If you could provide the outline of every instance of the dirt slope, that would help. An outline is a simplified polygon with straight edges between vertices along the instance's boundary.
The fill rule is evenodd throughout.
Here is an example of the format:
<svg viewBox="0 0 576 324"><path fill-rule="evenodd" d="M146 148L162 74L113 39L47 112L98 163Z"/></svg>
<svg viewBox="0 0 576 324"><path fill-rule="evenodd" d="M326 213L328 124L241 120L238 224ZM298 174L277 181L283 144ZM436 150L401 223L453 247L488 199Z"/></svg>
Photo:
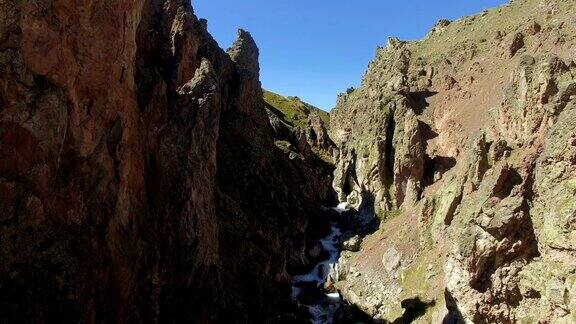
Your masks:
<svg viewBox="0 0 576 324"><path fill-rule="evenodd" d="M341 94L337 108L331 114L331 134L341 149L334 185L341 201L348 201L367 216L373 211L381 220L380 230L365 239L360 253L346 253L342 259L347 279L337 284L349 301L374 318L391 320L417 317L419 321L461 320L478 323L541 322L575 322L574 240L576 208L574 204L576 163L574 159L576 128L570 124L575 111L576 87L576 33L573 1L522 0L453 22L440 21L425 39L413 43L390 39L386 48L379 48L364 77L362 87L349 94Z"/></svg>

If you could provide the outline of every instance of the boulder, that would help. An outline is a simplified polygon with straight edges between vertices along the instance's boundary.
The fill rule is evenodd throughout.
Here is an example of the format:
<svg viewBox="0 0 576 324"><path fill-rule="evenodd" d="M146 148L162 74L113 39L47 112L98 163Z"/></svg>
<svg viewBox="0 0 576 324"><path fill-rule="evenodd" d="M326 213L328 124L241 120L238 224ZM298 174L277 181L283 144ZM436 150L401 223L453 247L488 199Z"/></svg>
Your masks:
<svg viewBox="0 0 576 324"><path fill-rule="evenodd" d="M353 252L358 252L360 249L362 241L362 239L359 235L355 235L342 243L342 249L345 250Z"/></svg>
<svg viewBox="0 0 576 324"><path fill-rule="evenodd" d="M509 53L510 57L511 57L515 56L517 52L525 46L524 37L525 36L521 33L516 33L512 39L511 43L509 47Z"/></svg>
<svg viewBox="0 0 576 324"><path fill-rule="evenodd" d="M402 256L402 254L392 247L387 250L384 254L382 258L382 263L384 267L384 268L387 272L391 272L397 269L401 266Z"/></svg>
<svg viewBox="0 0 576 324"><path fill-rule="evenodd" d="M533 36L539 33L540 32L542 28L540 24L534 21L527 26L526 31L529 35Z"/></svg>

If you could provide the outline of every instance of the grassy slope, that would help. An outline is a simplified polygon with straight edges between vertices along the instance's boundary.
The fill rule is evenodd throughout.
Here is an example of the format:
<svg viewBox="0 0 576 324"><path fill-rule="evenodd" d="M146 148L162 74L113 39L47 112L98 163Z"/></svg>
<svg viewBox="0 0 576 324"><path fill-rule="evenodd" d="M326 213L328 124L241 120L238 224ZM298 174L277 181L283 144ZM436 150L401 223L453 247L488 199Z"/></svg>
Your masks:
<svg viewBox="0 0 576 324"><path fill-rule="evenodd" d="M302 127L306 127L308 124L308 115L312 112L316 112L324 122L327 128L329 125L329 114L326 112L320 109L302 101L296 97L285 97L275 93L265 90L264 91L264 99L268 106L267 108L274 112L284 121L293 126Z"/></svg>
<svg viewBox="0 0 576 324"><path fill-rule="evenodd" d="M475 51L479 53L490 52L494 45L491 41L494 37L497 30L510 35L516 32L522 32L526 34L525 28L531 22L537 22L544 26L559 24L563 21L568 21L571 15L572 4L570 0L559 0L555 2L554 17L553 21L548 21L539 10L542 6L540 0L521 0L491 9L476 15L463 17L451 23L443 32L434 34L420 41L411 42L410 49L416 57L423 57L434 64L437 60L453 56L466 49L472 44L476 47Z"/></svg>

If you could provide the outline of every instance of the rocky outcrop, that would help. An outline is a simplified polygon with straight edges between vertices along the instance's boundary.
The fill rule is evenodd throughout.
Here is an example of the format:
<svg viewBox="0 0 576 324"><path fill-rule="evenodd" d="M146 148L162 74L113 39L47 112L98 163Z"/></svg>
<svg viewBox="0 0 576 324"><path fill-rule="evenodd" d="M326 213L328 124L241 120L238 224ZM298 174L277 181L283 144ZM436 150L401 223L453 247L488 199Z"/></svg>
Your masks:
<svg viewBox="0 0 576 324"><path fill-rule="evenodd" d="M341 201L347 201L360 210L372 208L382 221L379 230L363 239L361 251L343 253L341 281L335 284L348 302L375 320L394 321L409 318L422 322L510 323L515 322L576 322L574 310L574 216L575 134L574 126L576 67L571 60L570 50L574 45L576 30L565 25L574 6L570 3L523 0L475 16L437 25L424 41L404 43L393 39L385 49L378 49L375 60L370 64L361 88L341 96L332 117L330 132L342 146L333 183ZM484 35L497 34L494 39L486 39ZM416 312L414 300L421 300Z"/></svg>
<svg viewBox="0 0 576 324"><path fill-rule="evenodd" d="M334 205L335 196L331 186L334 171L333 158L334 153L337 149L335 144L329 136L324 122L315 110L316 108L300 101L297 97L291 97L285 98L270 92L266 92L271 96L283 101L288 107L276 107L270 103L266 103L269 120L272 127L275 144L283 153L305 173L309 188L313 188L309 194L319 197L320 201L328 205ZM281 108L287 109L299 118L293 117L301 123L288 120L286 114L282 112ZM297 105L299 111L295 112L295 108L290 105Z"/></svg>
<svg viewBox="0 0 576 324"><path fill-rule="evenodd" d="M0 321L15 322L261 322L290 313L290 280L286 269L305 264L306 229L325 179L310 171L308 164L291 162L274 144L273 132L265 110L259 78L258 50L251 36L242 30L228 54L220 49L206 30L206 22L196 18L188 1L117 1L113 3L91 3L80 1L46 1L26 2L9 0L0 7L0 206Z"/></svg>
<svg viewBox="0 0 576 324"><path fill-rule="evenodd" d="M335 144L329 136L325 120L329 120L329 114L309 104L302 101L297 97L285 97L269 91L265 91L264 95L267 111L277 140L290 143L294 149L294 153L307 157L314 155L323 160L328 164L333 164L333 157L337 149Z"/></svg>
<svg viewBox="0 0 576 324"><path fill-rule="evenodd" d="M458 172L459 182L465 185L453 217L454 221L446 231L450 233L454 248L446 263L447 288L456 299L460 311L466 320L474 322L506 322L544 320L570 320L570 296L555 305L547 294L545 281L556 288L568 292L565 296L569 296L570 284L558 284L570 277L573 256L568 248L559 253L551 251L543 236L551 227L543 228L543 223L564 218L539 207L544 201L555 204L563 194L572 195L560 179L571 175L570 162L560 162L570 158L570 143L565 157L559 150L553 158L548 158L546 152L550 152L558 142L569 143L574 132L564 127L566 116L573 113L572 88L575 81L574 75L559 58L549 55L536 58L526 57L519 63L520 68L513 72L510 89L506 94L494 124L497 128L493 141L487 142L485 135L475 141L468 158L470 162ZM553 183L537 179L544 160L553 161L568 167L557 169L555 173L548 169L547 174L560 176ZM547 188L554 188L556 195L543 198L541 191L546 193ZM565 233L572 233L562 221L552 227L565 229ZM451 191L443 191L438 197L451 197ZM575 211L568 203L565 211L567 215ZM534 277L546 278L535 285ZM539 86L532 86L533 80L539 80ZM554 265L542 268L543 264ZM554 131L562 127L562 132Z"/></svg>
<svg viewBox="0 0 576 324"><path fill-rule="evenodd" d="M326 156L332 159L336 150L336 145L330 137L328 133L327 126L321 118L316 112L311 112L308 117L309 123L308 128L306 128L306 134L307 142L313 147L314 147L325 156Z"/></svg>
<svg viewBox="0 0 576 324"><path fill-rule="evenodd" d="M421 137L420 125L413 112L415 108L407 91L407 72L410 54L404 43L394 39L390 39L387 47L378 51L376 60L370 64L369 69L363 80L363 87L348 94L343 94L339 97L337 106L331 114L331 134L341 148L335 175L334 186L340 201L346 201L357 208L362 208L370 204L375 204L376 213L381 214L399 207L407 196L412 200L418 198L423 172L424 154Z"/></svg>
<svg viewBox="0 0 576 324"><path fill-rule="evenodd" d="M516 146L528 146L542 142L544 134L557 115L561 112L570 101L571 97L576 95L576 89L571 80L571 68L561 59L554 55L547 54L533 56L529 55L524 56L518 67L513 73L512 83L508 89L506 97L499 110L499 131L507 141Z"/></svg>

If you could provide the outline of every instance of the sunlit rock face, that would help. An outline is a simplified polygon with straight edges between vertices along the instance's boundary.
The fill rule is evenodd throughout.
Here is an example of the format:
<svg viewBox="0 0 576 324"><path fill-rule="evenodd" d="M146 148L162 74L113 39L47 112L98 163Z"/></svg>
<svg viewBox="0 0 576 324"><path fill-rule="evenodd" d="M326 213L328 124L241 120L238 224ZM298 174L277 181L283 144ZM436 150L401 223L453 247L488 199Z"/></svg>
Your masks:
<svg viewBox="0 0 576 324"><path fill-rule="evenodd" d="M381 221L379 229L363 239L360 252L343 252L340 263L345 262L350 270L345 280L336 283L344 298L371 317L390 321L416 319L423 322L462 321L478 323L543 322L574 322L574 243L576 207L574 203L576 162L574 156L576 129L572 122L576 104L576 67L573 54L576 30L569 22L574 3L524 0L452 22L440 21L424 40L416 42L389 41L385 48L379 48L364 77L361 87L340 96L337 107L332 114L330 133L340 148L333 185L341 202L347 202L361 211L368 210Z"/></svg>
<svg viewBox="0 0 576 324"><path fill-rule="evenodd" d="M307 263L305 256L307 225L317 203L330 197L324 174L313 172L306 161L293 162L274 145L274 135L264 107L259 79L258 48L249 33L240 30L237 41L226 54L206 32L206 21L197 20L188 1L154 0L100 2L80 1L6 1L0 7L0 183L0 321L47 322L258 322L291 314L289 268Z"/></svg>

